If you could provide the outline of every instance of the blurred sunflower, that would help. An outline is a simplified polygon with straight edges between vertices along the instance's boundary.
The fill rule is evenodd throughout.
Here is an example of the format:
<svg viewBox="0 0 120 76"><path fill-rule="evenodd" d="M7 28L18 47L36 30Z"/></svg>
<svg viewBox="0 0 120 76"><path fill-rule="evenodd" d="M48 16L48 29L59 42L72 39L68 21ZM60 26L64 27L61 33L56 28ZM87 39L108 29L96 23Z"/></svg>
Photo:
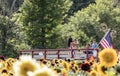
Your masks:
<svg viewBox="0 0 120 76"><path fill-rule="evenodd" d="M12 58L7 58L6 61L7 62L13 63L17 61L16 59Z"/></svg>
<svg viewBox="0 0 120 76"><path fill-rule="evenodd" d="M47 60L45 60L42 62L45 66L47 64Z"/></svg>
<svg viewBox="0 0 120 76"><path fill-rule="evenodd" d="M90 64L86 63L82 63L81 66L81 70L88 71L89 73L90 69Z"/></svg>
<svg viewBox="0 0 120 76"><path fill-rule="evenodd" d="M55 64L56 63L51 63L51 67L52 65L54 68Z"/></svg>
<svg viewBox="0 0 120 76"><path fill-rule="evenodd" d="M78 66L75 64L74 66L75 72L78 72L79 70Z"/></svg>
<svg viewBox="0 0 120 76"><path fill-rule="evenodd" d="M14 76L14 73L9 71L9 76Z"/></svg>
<svg viewBox="0 0 120 76"><path fill-rule="evenodd" d="M17 60L13 58L7 58L5 62L6 62L6 65L5 66L7 70L13 70L13 65Z"/></svg>
<svg viewBox="0 0 120 76"><path fill-rule="evenodd" d="M71 66L74 66L75 62L73 61L70 62Z"/></svg>
<svg viewBox="0 0 120 76"><path fill-rule="evenodd" d="M98 76L98 73L94 70L90 72L90 76Z"/></svg>
<svg viewBox="0 0 120 76"><path fill-rule="evenodd" d="M12 70L13 69L12 66L13 66L12 63L8 62L6 62L5 67L7 70Z"/></svg>
<svg viewBox="0 0 120 76"><path fill-rule="evenodd" d="M6 64L4 61L0 61L0 73L5 66Z"/></svg>
<svg viewBox="0 0 120 76"><path fill-rule="evenodd" d="M56 67L59 67L61 65L57 64L56 63Z"/></svg>
<svg viewBox="0 0 120 76"><path fill-rule="evenodd" d="M0 76L9 76L8 71L6 68L2 68L1 73L1 75Z"/></svg>
<svg viewBox="0 0 120 76"><path fill-rule="evenodd" d="M7 75L8 71L6 68L5 68L2 68L1 73L6 73Z"/></svg>
<svg viewBox="0 0 120 76"><path fill-rule="evenodd" d="M61 72L62 74L62 76L68 76L67 73L67 71L64 67Z"/></svg>
<svg viewBox="0 0 120 76"><path fill-rule="evenodd" d="M118 59L117 55L116 50L109 48L105 48L107 49L103 49L99 54L98 57L100 61L100 63L107 67L111 67L117 64Z"/></svg>
<svg viewBox="0 0 120 76"><path fill-rule="evenodd" d="M61 71L61 69L57 68L53 69L58 73L62 72Z"/></svg>
<svg viewBox="0 0 120 76"><path fill-rule="evenodd" d="M65 61L62 62L63 67L67 70L69 70L69 66L67 62Z"/></svg>
<svg viewBox="0 0 120 76"><path fill-rule="evenodd" d="M56 72L49 68L45 67L41 68L40 69L33 72L34 73L29 73L28 76L58 76Z"/></svg>
<svg viewBox="0 0 120 76"><path fill-rule="evenodd" d="M94 63L92 66L94 67L92 69L96 71L97 71L98 63Z"/></svg>
<svg viewBox="0 0 120 76"><path fill-rule="evenodd" d="M99 64L97 70L97 71L100 75L101 76L108 76L106 72L107 70L108 69L101 64Z"/></svg>
<svg viewBox="0 0 120 76"><path fill-rule="evenodd" d="M59 63L62 63L64 61L61 59L59 59Z"/></svg>
<svg viewBox="0 0 120 76"><path fill-rule="evenodd" d="M40 58L40 60L41 62L45 60L44 58Z"/></svg>
<svg viewBox="0 0 120 76"><path fill-rule="evenodd" d="M6 73L2 73L1 76L8 76L10 75Z"/></svg>
<svg viewBox="0 0 120 76"><path fill-rule="evenodd" d="M9 69L9 71L13 69L13 65L17 60L13 58L7 58L5 62L6 62L5 66L8 71Z"/></svg>
<svg viewBox="0 0 120 76"><path fill-rule="evenodd" d="M116 74L120 74L120 64L117 64L115 67Z"/></svg>
<svg viewBox="0 0 120 76"><path fill-rule="evenodd" d="M35 60L28 56L22 56L19 61L15 62L14 66L13 66L15 74L15 76L27 76L27 72L29 71L33 72L38 69L40 68L40 66Z"/></svg>

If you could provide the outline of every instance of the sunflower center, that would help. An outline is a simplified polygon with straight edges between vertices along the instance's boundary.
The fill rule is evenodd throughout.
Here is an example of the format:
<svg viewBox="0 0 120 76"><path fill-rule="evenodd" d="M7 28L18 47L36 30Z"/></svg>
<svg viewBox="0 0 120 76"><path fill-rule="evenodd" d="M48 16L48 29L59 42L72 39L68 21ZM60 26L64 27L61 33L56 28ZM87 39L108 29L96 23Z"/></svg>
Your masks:
<svg viewBox="0 0 120 76"><path fill-rule="evenodd" d="M109 55L104 55L103 58L107 63L108 61L108 63L113 61L114 58L112 54L107 54Z"/></svg>

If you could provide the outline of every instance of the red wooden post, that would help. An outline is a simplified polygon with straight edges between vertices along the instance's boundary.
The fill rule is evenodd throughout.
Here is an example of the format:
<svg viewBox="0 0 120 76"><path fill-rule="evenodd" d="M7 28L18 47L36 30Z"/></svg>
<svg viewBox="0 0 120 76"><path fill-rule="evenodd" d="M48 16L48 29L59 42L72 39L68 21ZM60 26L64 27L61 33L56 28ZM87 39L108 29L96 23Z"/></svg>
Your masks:
<svg viewBox="0 0 120 76"><path fill-rule="evenodd" d="M18 58L19 60L19 58L22 54L22 50L21 52L20 50Z"/></svg>
<svg viewBox="0 0 120 76"><path fill-rule="evenodd" d="M71 58L75 58L74 57L73 53L74 51L72 48L71 52L71 56L72 54Z"/></svg>
<svg viewBox="0 0 120 76"><path fill-rule="evenodd" d="M58 60L59 58L59 54L60 50L58 50L57 54L58 56Z"/></svg>
<svg viewBox="0 0 120 76"><path fill-rule="evenodd" d="M47 50L45 50L44 53L44 57L46 60L46 54Z"/></svg>
<svg viewBox="0 0 120 76"><path fill-rule="evenodd" d="M96 48L97 54L97 63L99 61L98 56L98 54L99 50L97 49Z"/></svg>
<svg viewBox="0 0 120 76"><path fill-rule="evenodd" d="M22 51L20 51L19 56L23 55L22 54Z"/></svg>
<svg viewBox="0 0 120 76"><path fill-rule="evenodd" d="M34 51L32 51L32 58L34 58Z"/></svg>
<svg viewBox="0 0 120 76"><path fill-rule="evenodd" d="M87 61L89 59L88 56L88 48L86 48L86 55Z"/></svg>

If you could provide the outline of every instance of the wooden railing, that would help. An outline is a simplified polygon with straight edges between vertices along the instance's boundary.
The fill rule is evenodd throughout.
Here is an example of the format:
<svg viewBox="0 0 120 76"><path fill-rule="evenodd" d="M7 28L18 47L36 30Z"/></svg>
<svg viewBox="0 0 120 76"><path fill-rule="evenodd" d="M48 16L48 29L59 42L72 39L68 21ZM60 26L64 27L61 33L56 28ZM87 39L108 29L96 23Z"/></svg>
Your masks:
<svg viewBox="0 0 120 76"><path fill-rule="evenodd" d="M93 51L93 50L97 52L98 55L99 50L97 49L92 49L84 48L82 49L43 49L29 50L24 50L20 51L20 55L19 53L20 57L22 55L31 55L33 59L34 58L38 60L42 57L46 58L44 59L48 59L59 58L57 59L67 58L82 59L82 55L83 56L83 60L85 56L85 59L89 59L90 55L88 53L89 51ZM99 56L96 56L97 60L98 58L97 57Z"/></svg>

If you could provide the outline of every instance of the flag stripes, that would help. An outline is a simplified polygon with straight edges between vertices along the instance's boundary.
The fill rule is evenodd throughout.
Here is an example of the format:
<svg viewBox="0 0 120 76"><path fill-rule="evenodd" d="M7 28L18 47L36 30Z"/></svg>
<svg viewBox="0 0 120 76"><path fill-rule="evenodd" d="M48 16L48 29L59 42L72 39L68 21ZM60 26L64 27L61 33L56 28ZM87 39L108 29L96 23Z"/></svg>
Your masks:
<svg viewBox="0 0 120 76"><path fill-rule="evenodd" d="M100 42L101 46L104 48L113 48L112 41L110 35L110 28L107 33L105 35Z"/></svg>

